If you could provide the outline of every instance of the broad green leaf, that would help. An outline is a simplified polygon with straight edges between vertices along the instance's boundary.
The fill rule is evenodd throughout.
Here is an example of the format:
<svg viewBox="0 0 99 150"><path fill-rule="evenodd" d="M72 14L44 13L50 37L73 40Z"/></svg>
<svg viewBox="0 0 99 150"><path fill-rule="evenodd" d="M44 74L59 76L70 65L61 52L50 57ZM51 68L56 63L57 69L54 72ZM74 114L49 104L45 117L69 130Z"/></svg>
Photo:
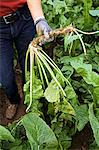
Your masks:
<svg viewBox="0 0 99 150"><path fill-rule="evenodd" d="M32 150L39 150L41 146L42 147L43 147L45 143L46 146L48 144L49 145L51 144L56 146L57 144L57 140L53 132L49 126L36 114L34 113L30 113L26 115L25 115L22 120L23 121L21 121L23 125L25 128L27 137L30 143L31 147Z"/></svg>
<svg viewBox="0 0 99 150"><path fill-rule="evenodd" d="M99 76L96 72L92 71L92 65L90 64L83 63L83 58L81 58L77 59L76 57L72 59L71 62L70 61L72 67L76 70L79 75L81 75L87 84L91 84L96 87L97 86L99 86Z"/></svg>
<svg viewBox="0 0 99 150"><path fill-rule="evenodd" d="M21 139L16 139L15 142L11 143L9 148L10 150L14 150L19 149L17 150L22 150L22 143Z"/></svg>
<svg viewBox="0 0 99 150"><path fill-rule="evenodd" d="M67 148L68 150L71 145L72 138L65 134L67 133L63 130L59 135L59 140L63 148L67 150Z"/></svg>
<svg viewBox="0 0 99 150"><path fill-rule="evenodd" d="M18 146L13 147L9 150L23 150L22 145L20 145Z"/></svg>
<svg viewBox="0 0 99 150"><path fill-rule="evenodd" d="M64 56L60 58L59 61L61 64L66 64L66 65L70 63L71 59L71 57L69 56Z"/></svg>
<svg viewBox="0 0 99 150"><path fill-rule="evenodd" d="M9 150L31 150L30 143L29 144L28 140L24 140L23 142L23 139L19 138L21 139L16 139L15 142L10 144Z"/></svg>
<svg viewBox="0 0 99 150"><path fill-rule="evenodd" d="M34 82L33 89L33 99L41 99L39 98L43 97L43 90L41 81L38 79L36 77Z"/></svg>
<svg viewBox="0 0 99 150"><path fill-rule="evenodd" d="M99 108L97 108L96 111L96 117L98 120L99 122Z"/></svg>
<svg viewBox="0 0 99 150"><path fill-rule="evenodd" d="M43 95L43 90L41 81L38 79L37 79L36 75L35 78L33 86L33 97L34 101L36 98L36 100L42 98L44 94ZM25 105L27 103L28 104L30 100L30 88L29 90L30 85L30 81L27 81L25 85L24 85L25 99Z"/></svg>
<svg viewBox="0 0 99 150"><path fill-rule="evenodd" d="M48 102L52 102L50 103L56 102L60 102L59 104L58 110L64 113L75 115L74 109L73 108L70 103L69 103L67 99L63 98L62 102L61 102L60 101L61 97L59 96L61 96L59 87L58 86L55 82L56 81L52 80L49 85L45 91L44 95ZM68 86L66 87L64 91L68 92L67 93L68 100L69 99L71 99L75 97L76 95L72 87ZM60 82L62 82L61 79Z"/></svg>
<svg viewBox="0 0 99 150"><path fill-rule="evenodd" d="M74 70L72 66L68 65L64 65L61 70L62 71L64 75L66 75L67 78L70 78L73 73Z"/></svg>
<svg viewBox="0 0 99 150"><path fill-rule="evenodd" d="M70 62L73 67L74 68L79 71L78 69L81 68L83 69L84 67L85 71L85 72L80 72L83 73L83 75L86 75L86 73L88 70L89 72L92 71L92 66L89 64L87 64L83 63L83 58L81 57L74 57L72 58L71 58Z"/></svg>
<svg viewBox="0 0 99 150"><path fill-rule="evenodd" d="M92 0L84 0L84 8L83 12L84 16L84 24L85 28L89 29L87 28L91 27L91 25L92 21L90 16L89 13L90 8L91 10L92 4Z"/></svg>
<svg viewBox="0 0 99 150"><path fill-rule="evenodd" d="M77 35L65 35L64 39L64 43L65 51L66 51L69 44L73 43L73 41L74 41L78 39L79 39Z"/></svg>
<svg viewBox="0 0 99 150"><path fill-rule="evenodd" d="M93 110L93 103L89 105L89 119L93 132L95 139L96 142L99 147L99 122L97 118L95 116Z"/></svg>
<svg viewBox="0 0 99 150"><path fill-rule="evenodd" d="M88 122L89 121L88 114L88 108L86 104L82 105L81 105L75 108L76 115L77 123L77 129L80 131L83 129Z"/></svg>
<svg viewBox="0 0 99 150"><path fill-rule="evenodd" d="M90 15L94 16L98 16L99 18L99 10L89 10Z"/></svg>
<svg viewBox="0 0 99 150"><path fill-rule="evenodd" d="M67 18L66 19L65 15L61 15L60 19L59 17L60 27L62 25L66 26Z"/></svg>
<svg viewBox="0 0 99 150"><path fill-rule="evenodd" d="M28 92L26 91L30 89L29 88L30 81L27 81L25 85L24 86L24 92Z"/></svg>
<svg viewBox="0 0 99 150"><path fill-rule="evenodd" d="M4 127L0 125L0 140L4 140L14 142L15 140L13 136L11 134L9 130Z"/></svg>
<svg viewBox="0 0 99 150"><path fill-rule="evenodd" d="M62 102L60 103L58 107L59 111L60 111L65 114L68 114L75 115L75 112L73 108L69 102L68 103L67 99L64 98Z"/></svg>
<svg viewBox="0 0 99 150"><path fill-rule="evenodd" d="M54 5L53 5L56 15L61 14L62 14L62 7L63 9L65 5L66 8L66 4L65 1L54 1Z"/></svg>
<svg viewBox="0 0 99 150"><path fill-rule="evenodd" d="M73 88L74 87L72 87L68 85L67 85L65 89L66 94L68 99L72 99L76 97L76 94Z"/></svg>
<svg viewBox="0 0 99 150"><path fill-rule="evenodd" d="M59 59L59 63L67 65L67 64L70 65L70 62L73 61L79 62L81 65L83 62L83 55L80 55L76 57L66 56L64 56Z"/></svg>
<svg viewBox="0 0 99 150"><path fill-rule="evenodd" d="M52 80L45 91L44 95L47 100L47 101L52 103L55 102L59 102L60 100L60 89L56 82L53 80Z"/></svg>
<svg viewBox="0 0 99 150"><path fill-rule="evenodd" d="M98 105L99 105L99 87L96 87L92 89L92 93L94 102Z"/></svg>
<svg viewBox="0 0 99 150"><path fill-rule="evenodd" d="M84 77L83 77L85 81L87 84L91 84L95 87L99 86L99 76L96 72L92 71L88 73L88 76Z"/></svg>

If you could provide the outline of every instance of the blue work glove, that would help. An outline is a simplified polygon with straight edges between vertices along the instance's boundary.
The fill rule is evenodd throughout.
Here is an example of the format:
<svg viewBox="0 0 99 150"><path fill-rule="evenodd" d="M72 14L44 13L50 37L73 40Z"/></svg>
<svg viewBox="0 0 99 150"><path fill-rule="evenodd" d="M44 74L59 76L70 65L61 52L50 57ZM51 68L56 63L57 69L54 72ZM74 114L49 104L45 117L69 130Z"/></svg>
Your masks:
<svg viewBox="0 0 99 150"><path fill-rule="evenodd" d="M51 30L51 29L46 20L44 19L46 18L39 18L35 21L34 21L36 28L37 33L39 36L43 34L44 35L46 40L49 39L49 34L48 34Z"/></svg>

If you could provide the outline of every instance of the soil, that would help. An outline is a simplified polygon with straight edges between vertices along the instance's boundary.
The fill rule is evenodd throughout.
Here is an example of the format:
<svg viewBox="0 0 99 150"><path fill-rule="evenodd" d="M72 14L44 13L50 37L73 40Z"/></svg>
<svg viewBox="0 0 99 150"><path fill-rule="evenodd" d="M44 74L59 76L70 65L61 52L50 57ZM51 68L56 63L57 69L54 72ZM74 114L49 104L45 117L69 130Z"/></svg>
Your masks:
<svg viewBox="0 0 99 150"><path fill-rule="evenodd" d="M78 132L74 135L71 146L69 150L88 150L88 146L90 141L90 139L92 136L92 132L91 128L89 124L87 124L84 129L80 132Z"/></svg>
<svg viewBox="0 0 99 150"><path fill-rule="evenodd" d="M19 68L18 70L16 69L15 73L16 77L16 81L18 88L19 93L20 95L21 101L19 106L18 107L17 113L16 113L15 117L11 120L10 120L5 117L5 113L8 106L8 101L7 97L2 89L0 89L0 124L3 125L8 125L8 124L13 122L13 121L17 120L26 113L25 112L26 107L23 102L23 98L22 85L21 74Z"/></svg>

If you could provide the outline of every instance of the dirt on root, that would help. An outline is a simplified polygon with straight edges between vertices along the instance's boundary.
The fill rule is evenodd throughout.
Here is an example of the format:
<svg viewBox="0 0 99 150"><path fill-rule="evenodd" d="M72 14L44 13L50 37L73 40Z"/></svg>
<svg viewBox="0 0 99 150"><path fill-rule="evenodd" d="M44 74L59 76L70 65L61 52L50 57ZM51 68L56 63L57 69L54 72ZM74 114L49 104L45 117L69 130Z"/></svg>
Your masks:
<svg viewBox="0 0 99 150"><path fill-rule="evenodd" d="M24 102L23 98L22 85L21 75L20 70L16 70L15 73L16 77L16 81L18 88L19 93L20 95L21 101L19 106L18 107L17 113L16 113L15 117L11 120L10 120L5 117L5 113L8 106L8 102L9 104L8 99L7 97L2 89L0 89L0 124L3 125L8 125L10 123L14 122L14 121L19 119L19 118L25 114L26 106L25 107L23 100Z"/></svg>

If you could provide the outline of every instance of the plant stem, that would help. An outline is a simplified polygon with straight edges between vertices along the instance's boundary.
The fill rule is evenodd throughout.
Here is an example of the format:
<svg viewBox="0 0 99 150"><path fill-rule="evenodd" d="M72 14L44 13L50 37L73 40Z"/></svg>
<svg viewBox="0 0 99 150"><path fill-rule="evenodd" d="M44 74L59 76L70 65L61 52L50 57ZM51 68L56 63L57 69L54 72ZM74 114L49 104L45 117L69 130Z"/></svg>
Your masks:
<svg viewBox="0 0 99 150"><path fill-rule="evenodd" d="M68 83L71 86L70 82L63 75L60 69L58 67L54 62L49 56L47 56L47 53L45 57L41 52L39 52L41 56L42 55L43 58L46 59L47 62L56 70L58 74L60 74L63 80L66 81L66 83ZM48 59L47 58L48 57ZM47 56L47 57L46 56Z"/></svg>
<svg viewBox="0 0 99 150"><path fill-rule="evenodd" d="M30 48L29 47L26 54L25 65L25 79L27 82L27 70L28 58L30 52Z"/></svg>
<svg viewBox="0 0 99 150"><path fill-rule="evenodd" d="M39 71L41 80L43 85L44 90L45 88L44 81L42 72L40 62L39 64L39 59L36 53L35 56L38 67Z"/></svg>
<svg viewBox="0 0 99 150"><path fill-rule="evenodd" d="M49 85L49 81L48 80L47 75L44 68L42 63L40 59L38 59L38 60L43 72L47 85ZM38 57L38 55L36 53L37 56L35 57Z"/></svg>
<svg viewBox="0 0 99 150"><path fill-rule="evenodd" d="M33 88L33 77L34 63L34 52L31 48L30 51L30 102L26 110L27 113L30 108L32 104L32 99L33 99L32 95L33 91L32 86Z"/></svg>
<svg viewBox="0 0 99 150"><path fill-rule="evenodd" d="M91 35L99 33L99 31L91 32L85 32L78 29L75 30L83 34L90 35Z"/></svg>
<svg viewBox="0 0 99 150"><path fill-rule="evenodd" d="M42 61L47 69L51 75L52 77L60 88L64 96L66 96L66 95L62 87L55 76L54 73L47 62L44 58L45 57L41 57L43 56L39 53L41 52L36 51L36 53L37 53L39 57Z"/></svg>
<svg viewBox="0 0 99 150"><path fill-rule="evenodd" d="M85 55L86 55L86 49L83 41L79 33L75 30L74 32L77 34L81 42Z"/></svg>

